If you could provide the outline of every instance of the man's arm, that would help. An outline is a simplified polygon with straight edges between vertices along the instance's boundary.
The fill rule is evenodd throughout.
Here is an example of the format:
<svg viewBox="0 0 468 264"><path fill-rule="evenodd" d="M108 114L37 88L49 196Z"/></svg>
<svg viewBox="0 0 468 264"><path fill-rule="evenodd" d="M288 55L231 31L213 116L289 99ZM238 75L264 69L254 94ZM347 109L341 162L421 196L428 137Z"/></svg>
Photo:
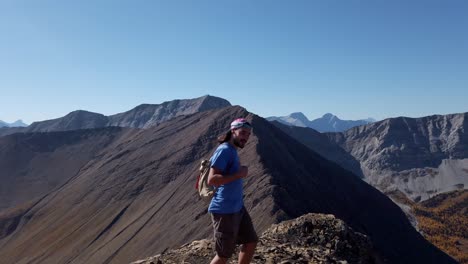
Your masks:
<svg viewBox="0 0 468 264"><path fill-rule="evenodd" d="M222 175L222 171L213 167L210 170L208 178L208 184L217 187L221 185L226 184L241 178L245 178L247 176L248 170L246 166L241 166L238 172L234 174L228 175Z"/></svg>

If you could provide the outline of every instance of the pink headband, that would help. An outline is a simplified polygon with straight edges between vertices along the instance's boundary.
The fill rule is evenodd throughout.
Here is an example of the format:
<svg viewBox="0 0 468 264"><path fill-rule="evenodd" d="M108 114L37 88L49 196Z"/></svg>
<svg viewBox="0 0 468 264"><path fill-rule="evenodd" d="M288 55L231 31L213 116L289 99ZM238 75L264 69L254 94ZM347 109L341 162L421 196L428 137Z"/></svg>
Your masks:
<svg viewBox="0 0 468 264"><path fill-rule="evenodd" d="M244 127L247 128L251 129L252 127L252 125L244 118L238 118L233 121L230 126L231 129L236 129Z"/></svg>

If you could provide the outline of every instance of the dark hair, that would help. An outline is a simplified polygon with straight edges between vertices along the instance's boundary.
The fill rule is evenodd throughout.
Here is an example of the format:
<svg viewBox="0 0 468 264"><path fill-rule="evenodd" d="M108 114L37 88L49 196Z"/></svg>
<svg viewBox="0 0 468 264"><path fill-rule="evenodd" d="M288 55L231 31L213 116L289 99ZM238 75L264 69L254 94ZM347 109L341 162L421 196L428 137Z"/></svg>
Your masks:
<svg viewBox="0 0 468 264"><path fill-rule="evenodd" d="M229 131L222 135L217 138L218 143L222 144L223 143L227 142L231 139L232 135L232 131L230 129Z"/></svg>

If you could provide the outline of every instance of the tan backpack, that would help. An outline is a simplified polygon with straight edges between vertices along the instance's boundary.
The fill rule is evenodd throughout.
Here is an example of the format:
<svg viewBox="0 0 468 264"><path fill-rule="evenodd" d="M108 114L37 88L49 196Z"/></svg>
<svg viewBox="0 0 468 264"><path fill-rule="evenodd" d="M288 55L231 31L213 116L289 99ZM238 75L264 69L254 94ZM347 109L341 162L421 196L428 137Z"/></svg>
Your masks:
<svg viewBox="0 0 468 264"><path fill-rule="evenodd" d="M215 187L209 185L207 181L208 181L209 171L210 173L211 164L210 160L204 159L201 162L199 170L200 174L199 174L195 188L196 188L198 192L200 197L204 200L211 200L211 199L214 195L216 191Z"/></svg>
<svg viewBox="0 0 468 264"><path fill-rule="evenodd" d="M202 159L200 165L198 178L196 183L195 188L198 192L199 196L204 200L210 202L212 197L213 197L216 192L216 188L215 187L208 184L208 178L211 167L211 161L208 159ZM229 172L233 165L232 162L229 162L225 171Z"/></svg>

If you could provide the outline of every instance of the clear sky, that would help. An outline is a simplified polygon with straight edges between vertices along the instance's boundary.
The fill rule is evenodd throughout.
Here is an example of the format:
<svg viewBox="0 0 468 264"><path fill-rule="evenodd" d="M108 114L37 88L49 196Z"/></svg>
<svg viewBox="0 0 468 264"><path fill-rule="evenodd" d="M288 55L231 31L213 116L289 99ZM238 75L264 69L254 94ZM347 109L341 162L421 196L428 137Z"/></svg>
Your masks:
<svg viewBox="0 0 468 264"><path fill-rule="evenodd" d="M22 118L26 123L59 117L78 109L110 115L129 110L142 103L158 104L168 100L194 98L208 94L225 98L235 105L241 105L260 116L285 115L299 111L314 119L330 111L343 119L382 118L401 116L415 117L468 111L468 0L423 0L419 1L379 0L340 0L276 1L248 0L178 1L138 0L134 1L2 0L0 6L0 119L9 122Z"/></svg>

